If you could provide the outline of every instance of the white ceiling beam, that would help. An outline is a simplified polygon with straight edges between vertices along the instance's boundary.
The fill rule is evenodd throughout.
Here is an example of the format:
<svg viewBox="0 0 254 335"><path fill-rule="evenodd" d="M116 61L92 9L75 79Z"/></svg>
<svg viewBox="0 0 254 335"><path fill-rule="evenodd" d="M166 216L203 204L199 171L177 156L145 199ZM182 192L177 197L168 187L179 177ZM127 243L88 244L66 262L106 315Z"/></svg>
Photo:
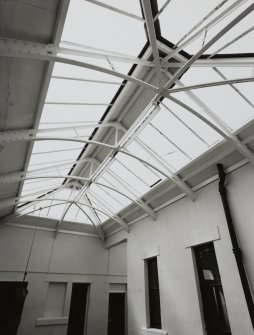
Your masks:
<svg viewBox="0 0 254 335"><path fill-rule="evenodd" d="M56 198L53 200L57 201L61 201L64 203L66 203L72 205L82 205L91 209L93 209L96 211L100 212L109 218L110 218L120 225L123 228L127 231L129 230L129 228L125 221L119 218L119 216L114 215L112 216L106 212L98 208L91 205L86 204L81 202L77 202L75 203L71 200L70 199L68 200L60 198ZM33 206L34 203L41 202L51 200L51 198L43 197L45 198L32 198L27 200L31 203L32 203ZM0 208L4 208L5 203L4 201L0 201ZM17 214L16 216L14 214L13 217L18 217L21 216ZM7 199L6 202L9 201L11 202L11 199ZM48 206L44 207L43 206L40 208L48 208ZM59 229L57 229L57 234L59 231Z"/></svg>
<svg viewBox="0 0 254 335"><path fill-rule="evenodd" d="M88 51L90 50L96 53L102 54L106 54L108 57L115 56L126 58L138 59L140 59L132 55L124 53L114 51L91 46L92 45L86 45L69 41L61 41L61 46L65 45L73 48L73 46L76 51L76 49L81 50Z"/></svg>
<svg viewBox="0 0 254 335"><path fill-rule="evenodd" d="M47 101L46 100L45 105L55 105L76 106L104 106L109 107L107 106L112 106L112 104L104 103L85 102L74 102L56 101Z"/></svg>
<svg viewBox="0 0 254 335"><path fill-rule="evenodd" d="M100 227L100 222L94 209L91 209L91 213L93 217L93 219L90 218L90 217L85 210L83 210L82 206L79 204L75 204L84 214L89 220L93 225L97 231L103 243L104 241L105 243L105 235ZM83 200L86 204L85 199L83 199Z"/></svg>
<svg viewBox="0 0 254 335"><path fill-rule="evenodd" d="M102 59L106 60L109 58L115 61L133 64L138 64L146 66L153 67L154 66L153 62L140 59L140 58L128 55L118 55L115 53L108 51L109 52L95 51L89 51L85 48L79 49L81 48L67 48L52 44L46 44L31 42L19 40L11 39L0 37L0 46L3 46L3 42L7 44L9 50L16 50L18 48L24 51L33 53L36 52L42 55L59 54L67 54L67 55L83 57L95 59Z"/></svg>
<svg viewBox="0 0 254 335"><path fill-rule="evenodd" d="M48 53L40 49L41 45L36 43L32 43L24 41L18 41L7 39L0 39L0 57L8 57L29 59L41 61L56 62L67 64L79 67L84 68L90 69L95 71L107 74L129 81L139 86L141 86L153 92L157 92L157 88L150 84L134 77L106 68L92 64L68 58L52 55L52 52Z"/></svg>
<svg viewBox="0 0 254 335"><path fill-rule="evenodd" d="M0 185L19 182L23 180L48 179L71 179L76 180L89 181L89 179L87 178L82 177L78 176L66 175L59 176L61 175L30 175L26 173L28 172L23 171L19 172L11 173L0 175Z"/></svg>
<svg viewBox="0 0 254 335"><path fill-rule="evenodd" d="M125 85L121 82L108 81L98 80L94 80L86 78L75 77L59 76L52 76L51 78L53 79L64 80L84 82L95 83L106 84L113 85L122 86Z"/></svg>
<svg viewBox="0 0 254 335"><path fill-rule="evenodd" d="M0 142L5 142L6 144L9 140L11 142L20 140L20 139L24 140L28 138L28 139L39 134L42 134L54 132L61 132L73 130L90 129L99 128L103 128L112 127L118 129L122 129L122 127L120 123L114 122L106 122L104 123L93 123L81 125L76 125L65 127L60 127L44 129L34 129L24 130L10 131L0 132Z"/></svg>
<svg viewBox="0 0 254 335"><path fill-rule="evenodd" d="M232 79L228 80L228 79L220 81L209 82L201 84L192 85L188 85L188 86L183 85L179 87L173 88L168 90L168 93L175 93L180 92L193 90L198 89L206 88L229 85L234 84L239 84L243 83L252 82L254 81L254 77L248 77L244 78L240 78Z"/></svg>
<svg viewBox="0 0 254 335"><path fill-rule="evenodd" d="M53 191L60 190L70 188L74 185L70 183L69 184L67 183L62 185L57 184L55 188L51 186L52 187L48 187L43 189L42 190L30 193L23 194L19 197L16 197L16 199L18 199L25 200L23 199L30 197L38 195L36 196L38 197L42 197L46 195L51 195Z"/></svg>
<svg viewBox="0 0 254 335"><path fill-rule="evenodd" d="M104 143L105 142L99 142L91 140L80 139L76 138L64 137L37 137L36 138L34 134L29 135L29 131L27 131L23 132L23 131L17 133L14 131L10 131L12 132L6 132L0 133L0 143L4 144L13 142L24 141L29 141L27 142L36 141L61 141L74 142L88 144L94 144L98 146L100 146L111 149L116 149L116 147L112 145Z"/></svg>
<svg viewBox="0 0 254 335"><path fill-rule="evenodd" d="M36 129L39 125L40 119L48 89L53 69L54 63L48 63L45 68L44 78L41 91L39 95L36 109L34 115L34 119L32 127ZM60 42L65 22L69 6L70 0L61 0L58 10L53 34L51 40L53 43L58 45ZM32 142L28 144L28 148L26 152L25 162L24 166L24 170L27 170L30 160L31 154L33 150L34 143ZM22 181L20 185L19 184L18 196L22 193L23 183ZM16 206L13 211L16 212Z"/></svg>
<svg viewBox="0 0 254 335"><path fill-rule="evenodd" d="M8 216L0 219L0 224L10 223L11 220L14 219L18 218L31 214L35 212L40 211L47 208L61 205L66 203L66 201L62 201L62 202L55 204L54 204L47 206L40 206L40 208L32 210L26 213L21 213L14 215ZM33 204L34 206L34 203Z"/></svg>
<svg viewBox="0 0 254 335"><path fill-rule="evenodd" d="M28 170L26 174L27 175L37 174L41 172L45 172L53 170L56 170L57 168L66 166L73 165L78 166L85 163L93 164L94 162L94 158L83 158L85 159L71 160L66 163L59 164L55 165L51 165L46 167L43 167L38 169Z"/></svg>
<svg viewBox="0 0 254 335"><path fill-rule="evenodd" d="M156 34L154 24L153 14L152 13L151 2L146 0L141 0L144 14L145 18L148 35L151 47L152 48L153 60L155 67L156 77L157 77L159 89L162 89L163 87L164 82L161 70L161 63L159 55L159 51L158 51Z"/></svg>
<svg viewBox="0 0 254 335"><path fill-rule="evenodd" d="M233 58L223 57L225 58L209 59L210 58L197 60L189 67L253 67L254 65L254 57L231 57ZM171 62L170 64L171 67L178 67L176 63L172 64Z"/></svg>
<svg viewBox="0 0 254 335"><path fill-rule="evenodd" d="M58 234L62 223L65 216L67 212L74 203L73 199L74 199L73 195L74 195L76 188L76 186L74 186L74 187L71 191L69 195L69 197L66 204L62 215L60 220L58 221L55 229L55 233L54 238L56 238Z"/></svg>
<svg viewBox="0 0 254 335"><path fill-rule="evenodd" d="M34 205L34 201L25 204L21 207L13 214L8 215L2 219L1 218L0 224L2 224L10 222L11 220L21 216L25 215L27 214L22 214L23 211ZM20 199L20 195L16 197L0 200L0 208L4 208L15 205L16 207L18 204ZM63 189L64 188L66 188L66 185L61 185L58 187L54 188L54 190L50 193L50 197L51 196L57 193ZM42 200L49 195L47 194L45 194L39 198Z"/></svg>
<svg viewBox="0 0 254 335"><path fill-rule="evenodd" d="M54 178L52 179L58 178L62 178L79 180L84 181L89 181L89 179L87 178L76 176L67 175L62 177L56 175L52 176L38 176L24 177L23 172L19 175L18 173L14 173L12 174L8 174L0 176L0 185L2 184L11 183L19 181L26 179L35 179ZM64 218L72 204L77 203L76 199L71 200L73 201L69 201L69 203L63 214L61 219L59 221L58 226L57 224L56 235L57 235L60 226ZM11 204L10 200L6 199L2 201L1 206L7 207L13 204L21 203L22 201L23 200L17 201L19 199L13 198ZM121 225L123 227L128 231L128 227L126 223L118 217L114 220L118 221ZM113 188L110 187L101 183L94 182L94 184L97 184L106 188L113 190ZM39 201L46 198L42 197L44 198L38 198L33 200L26 199L25 202L35 201ZM117 190L114 190L116 192L128 198L128 196Z"/></svg>

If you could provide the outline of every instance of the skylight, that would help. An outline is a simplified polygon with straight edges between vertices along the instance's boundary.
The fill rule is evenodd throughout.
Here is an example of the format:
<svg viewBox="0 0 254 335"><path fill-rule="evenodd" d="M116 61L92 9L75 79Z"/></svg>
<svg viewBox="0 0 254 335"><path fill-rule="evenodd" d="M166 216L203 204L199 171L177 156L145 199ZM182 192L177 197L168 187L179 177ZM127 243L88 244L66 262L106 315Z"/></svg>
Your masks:
<svg viewBox="0 0 254 335"><path fill-rule="evenodd" d="M57 58L74 60L106 69L106 73L59 62L55 63L37 135L23 188L19 213L70 221L93 224L97 227L110 218L124 227L126 223L119 217L119 212L134 202L150 214L153 210L142 199L150 190L167 180L177 186L185 194L192 196L194 191L179 177L180 171L220 142L229 139L239 150L239 144L234 132L253 119L253 61L246 65L244 56L217 58L217 54L251 52L253 12L241 19L237 17L250 5L250 1L215 1L194 0L191 6L188 0L158 1L158 14L142 0L143 11L138 0L122 2L108 0L101 3L97 1L73 0L70 5ZM226 33L203 52L208 56L198 57L195 63L190 56L202 49L222 28ZM159 34L154 25L154 21L160 24L161 36L171 42L158 49ZM150 43L142 57L137 58L147 42L147 36ZM224 80L238 80L238 82L221 85ZM233 20L237 20L231 30L226 26ZM246 153L244 144L240 143L240 152ZM134 86L129 85L132 79L136 81ZM177 70L182 71L180 75L174 75ZM171 44L178 44L170 49ZM122 79L117 73L122 73ZM247 77L248 81L241 83Z"/></svg>

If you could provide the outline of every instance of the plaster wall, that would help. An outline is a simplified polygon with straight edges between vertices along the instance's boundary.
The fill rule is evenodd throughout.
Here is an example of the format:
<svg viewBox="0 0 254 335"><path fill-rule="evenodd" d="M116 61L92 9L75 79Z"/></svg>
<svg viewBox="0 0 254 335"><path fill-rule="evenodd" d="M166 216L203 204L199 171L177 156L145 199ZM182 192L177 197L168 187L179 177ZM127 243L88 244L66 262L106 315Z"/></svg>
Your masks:
<svg viewBox="0 0 254 335"><path fill-rule="evenodd" d="M107 249L97 237L73 235L61 233L54 240L54 232L38 230L9 226L5 226L0 228L0 281L22 281L28 261L27 273L28 293L26 298L18 335L61 335L66 334L71 296L72 283L78 282L90 283L87 322L87 335L99 334L103 335L107 334L108 312L108 299L111 283L126 283L127 270L126 265L126 243ZM51 318L46 316L46 309L48 289L50 283L65 283L66 291L62 315L53 319L54 324L57 320L57 325L51 324ZM30 250L31 254L29 259Z"/></svg>
<svg viewBox="0 0 254 335"><path fill-rule="evenodd" d="M197 198L195 202L185 198L158 212L158 217L155 222L148 218L132 225L128 237L127 255L128 273L128 323L129 335L141 335L141 329L149 327L147 300L145 268L144 259L157 255L159 276L162 328L170 335L201 335L206 334L202 316L202 310L199 295L199 290L192 250L193 246L213 240L225 296L232 334L237 335L252 335L253 331L246 304L235 260L218 189L218 180L196 192ZM254 227L253 223L254 213L254 170L250 166L246 166L227 176L227 182L228 196L240 243L244 256L245 263L252 288L254 283L254 249L253 245ZM117 244L117 235L109 238ZM142 334L147 333L143 329ZM120 233L119 238L123 238Z"/></svg>

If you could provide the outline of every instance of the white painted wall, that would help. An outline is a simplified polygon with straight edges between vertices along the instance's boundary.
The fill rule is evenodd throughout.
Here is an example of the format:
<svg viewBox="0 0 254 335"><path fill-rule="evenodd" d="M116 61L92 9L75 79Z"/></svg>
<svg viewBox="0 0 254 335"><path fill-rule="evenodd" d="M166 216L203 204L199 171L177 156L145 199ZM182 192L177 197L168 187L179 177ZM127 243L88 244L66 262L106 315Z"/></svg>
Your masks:
<svg viewBox="0 0 254 335"><path fill-rule="evenodd" d="M43 317L49 282L67 282L66 304L63 317L68 315L72 282L91 282L87 328L87 335L107 335L108 294L113 284L125 284L128 267L128 335L141 335L141 327L147 327L147 322L144 259L158 255L158 262L161 302L162 327L170 335L204 335L197 285L194 267L191 246L214 240L215 249L227 305L233 335L251 335L253 332L238 273L227 228L223 209L218 191L218 182L215 182L197 192L197 200L193 202L187 198L181 200L158 212L158 218L155 222L147 218L131 226L130 233L122 231L109 237L104 247L98 238L86 236L60 234L54 244L50 266L49 262L53 240L53 232L38 230L36 234L28 269L28 295L25 303L21 324L18 335L27 335L34 334L45 335L49 334L54 335L66 334L67 325L47 326L35 326L36 320ZM254 227L253 223L254 213L254 170L248 165L227 176L228 195L235 224L252 288L254 284L254 249L253 245ZM0 280L22 280L33 236L34 230L9 226L0 228Z"/></svg>
<svg viewBox="0 0 254 335"><path fill-rule="evenodd" d="M229 316L233 335L251 335L253 332L235 260L232 249L219 192L217 181L197 192L197 199L194 203L187 197L158 212L158 218L155 222L148 218L132 225L128 238L128 315L129 335L141 335L141 328L148 326L146 307L146 294L144 286L145 281L144 258L158 255L158 267L160 288L162 327L170 335L199 335L204 334L199 301L197 284L194 267L191 246L214 240L215 250L219 267ZM239 235L239 241L245 257L246 266L252 286L254 285L254 246L253 242L254 230L254 170L248 165L229 175L227 179L228 196L237 231ZM117 243L117 234L110 237L113 243ZM120 235L119 239L124 238Z"/></svg>
<svg viewBox="0 0 254 335"><path fill-rule="evenodd" d="M98 237L82 236L60 233L54 241L54 232L37 230L35 236L28 268L28 294L25 303L18 335L65 335L67 330L67 319L69 311L72 282L79 282L90 283L90 288L87 324L87 335L103 335L107 334L108 298L111 283L126 283L126 243L121 245L106 249ZM0 228L0 281L22 280L34 234L34 229L6 226ZM45 309L49 282L58 282L66 283L66 290L65 303L62 315L59 319L60 325L35 325L40 318L40 323L45 322Z"/></svg>

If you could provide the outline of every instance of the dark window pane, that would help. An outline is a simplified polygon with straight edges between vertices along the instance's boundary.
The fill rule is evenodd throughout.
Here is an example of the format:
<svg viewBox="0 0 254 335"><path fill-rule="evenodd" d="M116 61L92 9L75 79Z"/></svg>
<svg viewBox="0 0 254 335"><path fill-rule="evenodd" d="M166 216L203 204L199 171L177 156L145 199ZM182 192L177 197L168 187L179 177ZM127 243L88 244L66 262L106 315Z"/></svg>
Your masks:
<svg viewBox="0 0 254 335"><path fill-rule="evenodd" d="M208 243L194 248L196 259L200 285L203 307L204 317L206 326L207 334L210 335L214 335L231 334L225 300L218 266L214 248L213 243Z"/></svg>
<svg viewBox="0 0 254 335"><path fill-rule="evenodd" d="M150 320L150 327L152 328L156 328L161 329L161 320L160 301L159 286L158 273L157 262L157 258L152 258L148 260L147 259L148 275L148 282L149 298Z"/></svg>

